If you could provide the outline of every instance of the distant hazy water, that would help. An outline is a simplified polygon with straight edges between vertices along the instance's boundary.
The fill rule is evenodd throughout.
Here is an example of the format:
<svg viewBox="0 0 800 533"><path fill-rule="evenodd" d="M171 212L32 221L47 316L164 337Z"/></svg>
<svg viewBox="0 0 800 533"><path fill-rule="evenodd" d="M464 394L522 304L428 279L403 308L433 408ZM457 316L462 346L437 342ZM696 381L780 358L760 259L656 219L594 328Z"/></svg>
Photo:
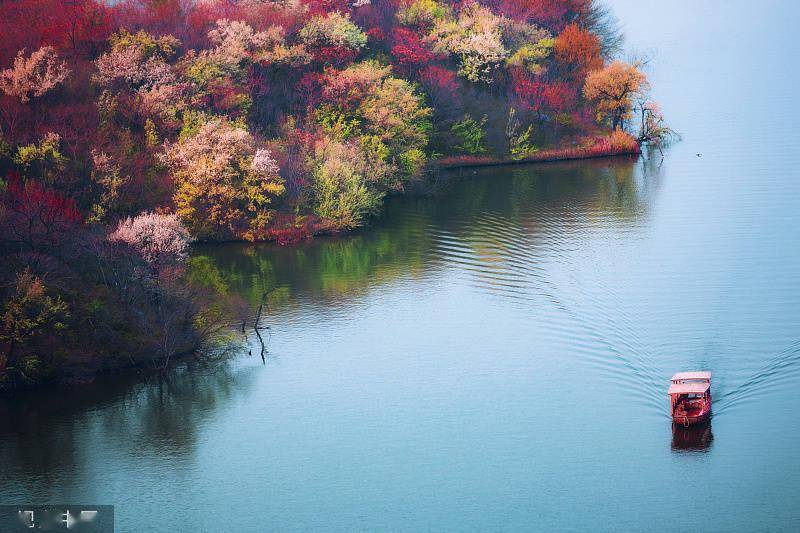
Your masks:
<svg viewBox="0 0 800 533"><path fill-rule="evenodd" d="M218 370L187 372L163 383L103 383L59 396L41 392L0 406L0 502L114 503L120 531L407 530L800 530L800 208L797 88L799 10L793 2L631 2L612 3L634 47L658 50L651 77L666 114L685 139L663 158L568 163L464 172L441 197L392 201L381 221L351 237L288 248L237 245L198 249L194 262L199 275L254 302L270 287L270 351L266 366L246 353ZM673 433L667 413L666 382L674 370L705 369L713 371L714 417L709 428Z"/></svg>

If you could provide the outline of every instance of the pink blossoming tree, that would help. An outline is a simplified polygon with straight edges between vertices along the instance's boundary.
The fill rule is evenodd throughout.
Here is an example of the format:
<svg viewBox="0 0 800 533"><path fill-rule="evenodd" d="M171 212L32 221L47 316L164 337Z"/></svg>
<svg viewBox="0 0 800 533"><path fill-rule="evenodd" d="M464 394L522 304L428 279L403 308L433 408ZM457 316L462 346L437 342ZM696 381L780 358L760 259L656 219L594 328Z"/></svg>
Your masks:
<svg viewBox="0 0 800 533"><path fill-rule="evenodd" d="M31 98L42 96L63 82L69 76L69 71L64 62L60 60L55 49L46 45L32 53L29 57L25 57L24 50L19 51L11 67L0 72L0 90L11 96L18 98L23 103L27 103Z"/></svg>
<svg viewBox="0 0 800 533"><path fill-rule="evenodd" d="M150 212L144 212L137 216L120 221L115 231L110 234L108 238L112 242L119 242L127 244L137 251L147 264L157 270L162 266L179 263L185 258L190 239L189 234L175 214L166 215Z"/></svg>

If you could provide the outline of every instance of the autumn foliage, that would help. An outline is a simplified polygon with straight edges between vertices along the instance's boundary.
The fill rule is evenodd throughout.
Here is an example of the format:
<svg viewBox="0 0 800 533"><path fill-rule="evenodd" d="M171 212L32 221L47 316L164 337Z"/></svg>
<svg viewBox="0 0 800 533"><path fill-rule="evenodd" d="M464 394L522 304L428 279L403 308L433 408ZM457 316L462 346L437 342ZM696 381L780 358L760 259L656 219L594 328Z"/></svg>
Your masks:
<svg viewBox="0 0 800 533"><path fill-rule="evenodd" d="M584 88L584 96L591 102L596 103L597 117L599 121L607 120L613 129L623 127L626 120L630 119L632 113L634 100L642 96L649 87L646 77L636 66L620 61L616 61L605 68L589 72Z"/></svg>
<svg viewBox="0 0 800 533"><path fill-rule="evenodd" d="M593 0L357 0L305 0L296 2L160 1L22 0L0 5L0 172L13 170L71 200L87 223L113 226L117 221L154 209L176 214L195 239L264 239L273 220L317 216L345 227L363 223L386 194L405 190L438 157L457 154L463 144L451 134L459 122L480 124L488 158L520 158L520 150L542 150L596 136L599 130L629 127L633 107L647 90L647 81L637 66L609 61L610 35L603 11ZM347 168L348 179L328 173L334 158ZM526 134L522 144L509 128Z"/></svg>
<svg viewBox="0 0 800 533"><path fill-rule="evenodd" d="M640 141L655 143L668 131L656 106L646 99L647 81L639 66L612 60L616 37L595 0L304 0L281 2L210 0L192 2L181 0L18 0L0 3L0 159L0 251L15 264L0 280L0 302L22 301L28 293L59 310L58 293L71 314L64 327L97 324L98 343L125 344L107 321L129 319L141 333L152 323L193 316L179 268L187 240L275 240L284 243L362 225L381 208L384 197L417 187L430 167L449 157L526 160L573 155L603 155L639 151L629 134L635 106L642 119ZM139 279L136 290L122 280L170 257L171 282ZM158 350L171 353L190 342L197 322L184 318L185 337L178 341L164 332ZM92 292L98 303L90 309L73 296ZM96 316L99 308L113 305L119 312ZM71 256L63 251L79 243L81 252Z"/></svg>
<svg viewBox="0 0 800 533"><path fill-rule="evenodd" d="M74 200L65 197L38 181L32 180L24 181L17 176L12 176L7 183L0 218L4 231L1 239L9 243L16 243L25 250L42 252L50 250L65 243L83 220Z"/></svg>
<svg viewBox="0 0 800 533"><path fill-rule="evenodd" d="M80 0L62 5L56 0L23 0L2 5L0 65L0 123L6 171L19 166L23 148L39 146L47 136L57 135L58 168L35 159L20 171L25 178L38 178L75 203L87 222L107 224L155 208L175 212L196 239L261 239L278 215L321 216L331 212L324 172L332 152L318 147L340 143L360 155L345 157L356 170L361 161L370 161L371 175L338 186L343 195L363 190L348 216L335 217L344 225L364 222L355 212L374 213L374 200L417 180L435 155L457 150L450 130L467 116L479 122L478 108L489 109L496 118L482 122L488 153L500 159L521 148L504 135L503 117L513 108L522 131L528 131L532 150L595 134L596 128L625 126L635 94L647 85L640 79L621 80L617 63L606 64L604 34L596 31L599 10L592 0L491 0L462 2L439 0L248 2L162 0L157 2ZM639 85L613 97L602 97L601 83ZM269 171L257 172L258 160L269 161Z"/></svg>
<svg viewBox="0 0 800 533"><path fill-rule="evenodd" d="M567 69L568 73L572 75L585 75L586 72L602 68L603 62L599 37L575 24L571 23L557 36L554 42L554 51L557 62Z"/></svg>

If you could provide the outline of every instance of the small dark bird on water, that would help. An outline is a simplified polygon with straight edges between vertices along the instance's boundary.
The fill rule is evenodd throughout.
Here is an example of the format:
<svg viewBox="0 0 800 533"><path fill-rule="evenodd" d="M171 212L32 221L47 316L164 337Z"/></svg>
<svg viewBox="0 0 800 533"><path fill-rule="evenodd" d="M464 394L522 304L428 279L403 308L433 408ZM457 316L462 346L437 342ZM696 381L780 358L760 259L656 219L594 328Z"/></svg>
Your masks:
<svg viewBox="0 0 800 533"><path fill-rule="evenodd" d="M699 153L696 154L697 157L701 157L701 154Z"/></svg>

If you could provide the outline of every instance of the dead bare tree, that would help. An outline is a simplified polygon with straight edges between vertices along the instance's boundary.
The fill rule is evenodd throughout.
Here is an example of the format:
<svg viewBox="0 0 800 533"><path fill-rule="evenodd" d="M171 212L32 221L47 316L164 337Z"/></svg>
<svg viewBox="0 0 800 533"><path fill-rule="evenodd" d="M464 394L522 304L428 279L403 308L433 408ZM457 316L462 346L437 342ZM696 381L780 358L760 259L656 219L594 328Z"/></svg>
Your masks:
<svg viewBox="0 0 800 533"><path fill-rule="evenodd" d="M273 291L263 293L261 301L257 310L253 325L253 329L259 341L261 349L260 354L263 363L265 364L265 360L266 346L263 338L261 334L261 330L270 330L269 326L261 327L261 317L268 295Z"/></svg>

